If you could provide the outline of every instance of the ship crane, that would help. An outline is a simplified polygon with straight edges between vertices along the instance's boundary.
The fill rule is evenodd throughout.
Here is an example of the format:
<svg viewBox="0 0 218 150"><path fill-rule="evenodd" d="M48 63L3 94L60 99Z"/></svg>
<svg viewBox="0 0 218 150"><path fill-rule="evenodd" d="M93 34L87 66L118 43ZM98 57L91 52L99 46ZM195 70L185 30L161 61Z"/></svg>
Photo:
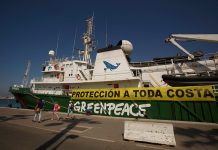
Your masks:
<svg viewBox="0 0 218 150"><path fill-rule="evenodd" d="M172 35L164 41L169 42L171 43L181 50L188 55L188 58L189 60L194 59L194 55L193 55L190 53L183 47L176 42L179 41L196 41L213 42L218 43L218 34L172 34Z"/></svg>
<svg viewBox="0 0 218 150"><path fill-rule="evenodd" d="M31 63L31 62L29 59L27 66L26 71L25 71L23 79L22 84L24 87L27 87L28 83L29 74Z"/></svg>

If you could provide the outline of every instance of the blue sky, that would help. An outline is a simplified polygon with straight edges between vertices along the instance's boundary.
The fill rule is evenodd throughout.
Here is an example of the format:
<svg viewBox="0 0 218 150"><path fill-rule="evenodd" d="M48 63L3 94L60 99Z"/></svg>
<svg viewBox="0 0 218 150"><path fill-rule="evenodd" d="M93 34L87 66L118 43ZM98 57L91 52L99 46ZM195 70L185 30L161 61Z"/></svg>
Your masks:
<svg viewBox="0 0 218 150"><path fill-rule="evenodd" d="M85 24L84 20L94 12L95 18L95 35L97 42L97 48L101 48L105 46L105 25L107 21L108 35L108 42L115 45L121 39L125 39L131 41L134 47L131 57L133 61L139 61L150 60L154 57L171 56L178 54L179 50L173 46L163 41L172 33L192 34L201 33L218 33L218 0L110 0L106 1L94 0L85 0L81 1L75 0L0 0L0 64L1 75L0 82L0 95L8 95L9 86L15 83L20 84L22 81L28 60L32 62L30 73L31 78L41 76L41 70L43 62L49 59L48 54L48 50L56 48L58 32L60 35L58 54L59 57L71 57L72 53L74 36L76 27L77 31L76 48L82 48L81 38L82 34L85 30ZM193 44L187 43L182 44L193 50L203 50L206 52L214 52L218 51L218 44L194 42Z"/></svg>

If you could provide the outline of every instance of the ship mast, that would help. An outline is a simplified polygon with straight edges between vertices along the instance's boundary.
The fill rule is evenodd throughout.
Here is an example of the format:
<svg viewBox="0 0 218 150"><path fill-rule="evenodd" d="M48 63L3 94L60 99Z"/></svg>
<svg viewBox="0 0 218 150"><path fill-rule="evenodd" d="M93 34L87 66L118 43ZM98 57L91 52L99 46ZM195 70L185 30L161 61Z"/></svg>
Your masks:
<svg viewBox="0 0 218 150"><path fill-rule="evenodd" d="M93 48L93 15L92 17L86 20L87 24L87 30L85 34L84 32L83 38L82 36L83 40L84 47L83 56L83 61L85 61L90 64L91 64L91 59L90 54Z"/></svg>

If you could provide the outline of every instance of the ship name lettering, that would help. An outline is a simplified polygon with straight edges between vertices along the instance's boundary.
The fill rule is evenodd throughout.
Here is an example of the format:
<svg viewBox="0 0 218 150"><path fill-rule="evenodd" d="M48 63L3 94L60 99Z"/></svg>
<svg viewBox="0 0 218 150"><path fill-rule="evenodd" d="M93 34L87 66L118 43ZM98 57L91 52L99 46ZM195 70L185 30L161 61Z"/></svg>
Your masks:
<svg viewBox="0 0 218 150"><path fill-rule="evenodd" d="M90 110L92 113L97 114L103 114L119 116L130 116L139 117L137 116L144 117L146 114L146 108L151 106L149 105L151 104L139 104L133 103L135 104L123 103L112 103L114 102L109 103L105 103L99 102L95 103L91 102L91 103L84 101L78 101L76 102L75 103L75 111L80 112L86 112L86 109Z"/></svg>

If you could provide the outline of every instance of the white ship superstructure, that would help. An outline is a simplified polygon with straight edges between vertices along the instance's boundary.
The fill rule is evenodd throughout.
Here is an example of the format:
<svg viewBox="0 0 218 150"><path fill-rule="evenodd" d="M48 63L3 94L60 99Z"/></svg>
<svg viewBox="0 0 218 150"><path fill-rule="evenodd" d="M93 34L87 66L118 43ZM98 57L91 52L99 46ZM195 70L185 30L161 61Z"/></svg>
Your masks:
<svg viewBox="0 0 218 150"><path fill-rule="evenodd" d="M189 76L189 75L205 73L217 72L218 68L218 59L217 55L211 55L210 59L201 60L200 57L193 55L183 50L187 55L187 57L172 58L155 60L147 62L129 62L129 58L133 48L132 44L126 40L122 40L115 46L109 46L109 47L97 50L97 53L94 65L92 63L90 55L93 49L93 38L92 34L93 26L93 17L87 20L87 30L83 37L84 50L81 53L83 56L82 60L71 60L65 59L59 60L55 58L55 51L49 51L50 60L44 65L42 72L42 78L38 80L34 79L31 80L32 92L41 94L70 95L73 89L79 89L117 88L140 87L151 87L170 86L162 80L162 75L167 74ZM175 44L176 35L168 41ZM187 37L191 37L191 35L183 36L183 41ZM191 40L198 40L194 36ZM216 41L218 41L218 37L215 36ZM208 34L207 37L211 37Z"/></svg>

